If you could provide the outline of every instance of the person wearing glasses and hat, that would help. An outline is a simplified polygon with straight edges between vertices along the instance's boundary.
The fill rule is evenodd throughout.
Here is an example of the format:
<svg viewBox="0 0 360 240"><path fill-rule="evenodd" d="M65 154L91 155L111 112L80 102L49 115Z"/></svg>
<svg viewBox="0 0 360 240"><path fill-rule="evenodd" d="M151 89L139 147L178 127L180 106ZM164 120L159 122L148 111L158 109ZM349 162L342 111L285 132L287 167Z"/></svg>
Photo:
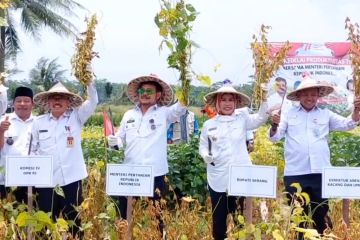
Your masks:
<svg viewBox="0 0 360 240"><path fill-rule="evenodd" d="M0 122L0 146L1 152L0 167L4 168L5 164L6 156L27 156L29 153L29 137L31 133L31 129L34 119L32 112L34 106L33 99L33 91L27 87L21 86L16 88L13 102L14 112L1 117ZM16 200L20 203L27 203L27 187L17 187L14 193ZM5 176L2 172L0 175L0 193L1 199L6 198L6 194L11 188L5 188Z"/></svg>
<svg viewBox="0 0 360 240"><path fill-rule="evenodd" d="M130 81L127 88L127 94L131 102L135 103L135 107L125 113L121 121L119 129L117 133L108 137L108 142L110 147L116 146L121 147L125 146L125 155L124 164L153 165L154 181L154 195L153 200L158 201L165 190L165 183L164 176L169 172L167 157L167 130L170 124L176 121L186 112L186 107L177 102L173 105L169 106L173 99L173 91L169 85L155 75L137 77ZM125 219L127 206L125 197L119 197L119 205L121 217Z"/></svg>
<svg viewBox="0 0 360 240"><path fill-rule="evenodd" d="M199 152L202 157L207 164L207 179L212 205L213 217L213 238L216 240L224 240L226 237L226 221L228 213L235 213L237 207L236 205L237 197L227 195L229 168L230 164L241 164L252 165L247 149L246 140L247 131L254 129L265 123L269 115L267 113L267 101L263 101L257 114L251 114L247 111L239 111L235 112L235 110L246 106L250 104L250 99L244 94L235 90L232 86L230 81L226 80L221 88L209 93L205 97L205 103L216 109L217 115L213 118L206 121L203 126L200 137ZM244 197L239 200L244 202ZM263 90L267 91L264 85ZM243 208L240 204L240 210Z"/></svg>
<svg viewBox="0 0 360 240"><path fill-rule="evenodd" d="M330 131L344 131L352 129L356 127L359 120L360 98L358 97L353 101L354 109L350 117L346 118L336 114L329 110L317 107L318 98L326 96L334 91L333 87L326 83L321 83L309 77L301 82L298 88L287 95L287 99L300 102L299 106L293 106L286 114L275 114L272 118L272 126L268 133L271 141L275 142L285 138L285 143L284 154L285 160L284 179L285 189L288 195L290 201L296 189L290 186L293 183L299 183L303 191L308 193L311 201L310 208L314 212L312 216L317 231L322 235L327 226L326 222L331 228L331 222L327 215L329 207L327 199L322 198L322 168L331 166L330 159L330 154L328 142L328 136ZM304 212L309 213L307 206ZM301 233L297 238L302 239Z"/></svg>
<svg viewBox="0 0 360 240"><path fill-rule="evenodd" d="M75 207L80 205L82 201L82 179L87 178L87 172L82 150L81 145L81 134L82 128L87 120L95 111L98 101L98 97L94 82L87 86L87 100L85 101L78 95L71 92L59 81L50 90L36 94L34 97L34 103L45 108L49 112L37 117L34 121L32 131L32 153L39 155L51 155L53 158L53 183L51 187L47 188L35 188L38 195L37 201L39 209L45 212L51 212L53 218L59 217L60 212L65 219L74 221L76 225L71 230L74 237L78 232L78 226L80 226L80 220ZM54 191L55 186L60 186L64 193L64 197L57 194Z"/></svg>

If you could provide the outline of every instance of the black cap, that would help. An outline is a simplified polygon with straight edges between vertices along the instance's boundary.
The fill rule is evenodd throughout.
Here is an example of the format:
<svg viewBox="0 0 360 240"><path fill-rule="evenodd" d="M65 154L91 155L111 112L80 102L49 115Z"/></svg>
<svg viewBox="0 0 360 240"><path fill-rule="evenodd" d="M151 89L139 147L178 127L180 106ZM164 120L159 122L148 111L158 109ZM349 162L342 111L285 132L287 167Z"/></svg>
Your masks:
<svg viewBox="0 0 360 240"><path fill-rule="evenodd" d="M29 98L33 99L33 92L30 88L22 86L18 87L17 87L15 91L14 100L17 97L22 96L31 97Z"/></svg>

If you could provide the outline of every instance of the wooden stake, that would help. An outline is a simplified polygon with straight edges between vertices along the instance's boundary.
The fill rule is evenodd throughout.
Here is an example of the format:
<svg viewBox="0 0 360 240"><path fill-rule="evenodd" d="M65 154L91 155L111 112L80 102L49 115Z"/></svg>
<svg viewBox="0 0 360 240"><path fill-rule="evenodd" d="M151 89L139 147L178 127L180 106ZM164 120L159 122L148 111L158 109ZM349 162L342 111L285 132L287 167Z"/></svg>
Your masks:
<svg viewBox="0 0 360 240"><path fill-rule="evenodd" d="M348 199L343 199L342 209L343 215L343 219L347 226L348 229L350 226L350 213L349 215L350 209L350 200Z"/></svg>
<svg viewBox="0 0 360 240"><path fill-rule="evenodd" d="M28 209L28 213L31 214L33 209L33 190L32 186L28 186L27 189L27 199ZM27 240L32 240L32 229L30 225L28 228L27 226ZM31 150L33 138L33 136L31 133L30 138L28 152L28 157L31 153Z"/></svg>
<svg viewBox="0 0 360 240"><path fill-rule="evenodd" d="M126 219L128 223L128 240L132 240L132 216L133 208L132 201L133 203L133 198L132 196L128 196L127 199L127 210L126 217L127 215Z"/></svg>
<svg viewBox="0 0 360 240"><path fill-rule="evenodd" d="M246 197L245 202L245 210L244 214L245 216L246 224L251 224L252 222L252 213L253 209L252 202L252 197Z"/></svg>
<svg viewBox="0 0 360 240"><path fill-rule="evenodd" d="M30 215L33 209L33 195L32 186L28 186L27 189L27 200L28 208L28 212ZM31 226L28 226L27 229L27 240L31 240L33 239L32 236L32 230Z"/></svg>

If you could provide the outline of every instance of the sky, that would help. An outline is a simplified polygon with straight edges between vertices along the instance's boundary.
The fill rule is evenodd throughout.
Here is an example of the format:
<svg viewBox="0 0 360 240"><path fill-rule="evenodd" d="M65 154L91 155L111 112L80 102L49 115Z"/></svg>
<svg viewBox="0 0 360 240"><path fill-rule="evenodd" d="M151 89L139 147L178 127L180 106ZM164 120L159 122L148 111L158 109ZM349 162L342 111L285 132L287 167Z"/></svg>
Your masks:
<svg viewBox="0 0 360 240"><path fill-rule="evenodd" d="M209 75L214 83L229 78L235 85L249 82L254 71L250 46L253 34L258 34L261 24L270 25L271 29L268 35L268 41L280 42L288 40L292 42L341 42L347 40L347 31L344 27L346 16L354 22L360 23L360 0L299 0L295 1L281 0L190 0L185 3L191 3L199 13L198 17L194 23L191 38L201 46L193 55L192 69L201 74ZM160 9L160 0L76 0L88 10L76 10L78 18L72 20L81 32L86 29L85 17L96 13L99 21L96 32L96 43L93 50L99 53L100 58L94 59L92 65L97 78L106 79L110 82L125 83L141 75L156 74L168 83L177 84L178 72L168 68L166 60L168 51L159 51L158 47L162 39L154 22L154 17ZM23 50L18 56L16 66L22 73L11 76L11 79L27 79L30 69L34 67L38 59L42 57L50 59L58 58L58 62L67 72L68 78L72 80L70 60L75 51L75 39L62 38L49 31L43 30L41 43L20 32L21 46ZM220 67L217 71L213 70L219 63ZM195 80L194 85L200 85Z"/></svg>

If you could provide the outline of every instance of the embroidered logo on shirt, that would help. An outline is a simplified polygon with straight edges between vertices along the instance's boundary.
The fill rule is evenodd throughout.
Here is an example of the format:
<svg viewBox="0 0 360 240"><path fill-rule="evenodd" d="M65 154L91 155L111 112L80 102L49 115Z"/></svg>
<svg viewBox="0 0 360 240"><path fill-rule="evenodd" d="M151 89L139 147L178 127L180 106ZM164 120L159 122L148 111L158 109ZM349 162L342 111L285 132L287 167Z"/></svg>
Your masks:
<svg viewBox="0 0 360 240"><path fill-rule="evenodd" d="M208 129L209 136L211 139L211 140L215 142L217 139L216 135L215 137L216 132L215 132L217 129L217 127L213 127Z"/></svg>
<svg viewBox="0 0 360 240"><path fill-rule="evenodd" d="M12 137L8 137L6 141L7 144L9 145L13 145L14 141Z"/></svg>
<svg viewBox="0 0 360 240"><path fill-rule="evenodd" d="M150 119L149 122L152 130L155 130L156 128L155 122L154 119Z"/></svg>
<svg viewBox="0 0 360 240"><path fill-rule="evenodd" d="M320 130L317 128L313 129L314 138L315 137L319 137L320 135Z"/></svg>

